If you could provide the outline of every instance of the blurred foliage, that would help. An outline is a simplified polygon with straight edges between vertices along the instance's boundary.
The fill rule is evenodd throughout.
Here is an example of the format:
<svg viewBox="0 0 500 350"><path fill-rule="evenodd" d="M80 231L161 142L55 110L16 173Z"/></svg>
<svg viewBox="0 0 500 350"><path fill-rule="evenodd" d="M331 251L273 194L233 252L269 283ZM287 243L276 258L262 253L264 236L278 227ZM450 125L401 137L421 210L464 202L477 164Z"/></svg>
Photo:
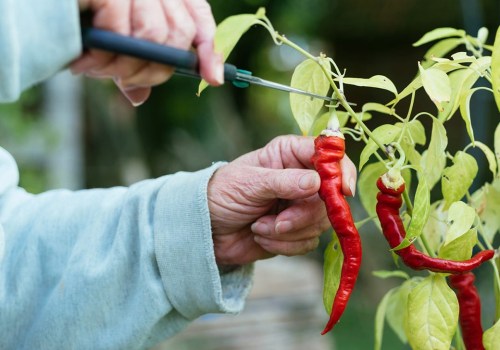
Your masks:
<svg viewBox="0 0 500 350"><path fill-rule="evenodd" d="M229 85L218 88L208 88L200 97L196 96L198 81L174 76L170 82L154 89L149 101L137 109L132 108L112 84L85 80L85 145L87 187L105 187L130 183L148 177L155 177L182 170L191 171L205 167L218 160L231 160L246 152L262 146L277 135L298 132L291 115L287 94L254 86L242 90ZM313 53L325 52L335 59L341 69L346 68L348 76L367 77L377 74L387 75L400 88L411 80L417 69L417 64L427 47L415 48L411 46L422 34L436 27L458 27L475 34L481 25L488 27L491 36L495 33L500 18L500 2L496 0L405 0L372 1L368 0L285 0L279 1L257 0L228 1L212 0L211 5L217 23L228 16L241 13L252 13L263 6L276 29ZM26 93L18 103L0 106L0 134L3 147L13 151L22 169L22 183L30 190L39 191L44 188L44 169L35 158L20 149L38 149L37 143L50 144L50 127L46 126L40 113L40 91L36 88ZM339 325L335 333L341 344L356 341L351 348L363 349L371 346L373 309L389 286L372 277L369 271L387 268L392 262L375 260L369 250L388 249L373 226L367 225L360 231L363 237L365 266L370 266L360 276L360 284L351 303L360 307L348 308L343 324ZM250 29L238 44L228 61L263 78L288 84L294 67L302 58L285 47L276 47L265 30L259 27ZM485 97L476 104L481 106L477 138L488 145L491 141L488 131L499 121L495 119L492 99ZM345 92L349 100L361 106L365 100L387 102L388 96L376 90L352 88ZM348 145L348 154L356 162L359 156L359 145ZM454 142L460 143L466 138L459 126ZM376 115L368 126L373 127L380 119ZM353 338L353 329L364 335ZM361 208L354 198L352 202L354 208ZM321 253L313 255L321 260ZM356 314L355 309L366 310ZM394 349L402 347L396 342Z"/></svg>

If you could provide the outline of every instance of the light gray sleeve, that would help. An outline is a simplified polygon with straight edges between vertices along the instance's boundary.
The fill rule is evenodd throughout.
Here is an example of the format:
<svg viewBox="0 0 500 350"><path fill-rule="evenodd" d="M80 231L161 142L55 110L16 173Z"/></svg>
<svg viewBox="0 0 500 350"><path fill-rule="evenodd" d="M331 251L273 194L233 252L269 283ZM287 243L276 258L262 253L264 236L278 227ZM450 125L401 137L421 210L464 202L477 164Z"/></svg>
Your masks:
<svg viewBox="0 0 500 350"><path fill-rule="evenodd" d="M9 102L17 100L22 91L34 85L51 76L63 68L80 55L82 46L80 33L78 0L0 0L0 102Z"/></svg>

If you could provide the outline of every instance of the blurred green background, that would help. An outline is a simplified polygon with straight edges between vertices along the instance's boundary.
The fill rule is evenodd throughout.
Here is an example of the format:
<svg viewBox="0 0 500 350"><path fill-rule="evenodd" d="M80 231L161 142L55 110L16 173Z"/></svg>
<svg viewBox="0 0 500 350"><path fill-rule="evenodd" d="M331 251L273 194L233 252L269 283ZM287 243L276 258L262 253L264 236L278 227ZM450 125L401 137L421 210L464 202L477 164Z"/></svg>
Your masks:
<svg viewBox="0 0 500 350"><path fill-rule="evenodd" d="M169 83L155 88L148 102L136 109L132 108L111 83L64 75L27 91L18 103L0 106L0 129L1 145L13 154L21 167L21 185L35 193L54 187L87 188L126 185L145 178L154 177L182 170L193 171L205 167L218 160L231 160L244 153L262 146L280 134L299 133L290 111L287 94L258 87L239 89L229 85L205 90L201 97L196 96L198 81L174 76ZM253 12L263 6L276 29L314 54L322 52L333 58L341 69L347 69L347 76L367 78L378 73L389 77L400 90L410 82L417 69L417 64L428 47L414 48L410 45L431 29L448 26L465 29L474 36L483 25L490 30L490 44L500 22L500 2L496 0L349 0L282 0L278 1L250 0L231 1L211 0L210 4L217 22L230 15ZM365 225L361 231L364 247L364 263L356 290L341 323L329 337L334 337L339 349L368 349L373 345L373 323L375 308L383 295L392 286L392 281L378 280L370 274L375 269L393 269L390 256L380 234L372 225ZM276 47L263 27L254 27L245 34L229 58L230 62L261 77L283 83L289 83L294 67L303 59L286 47ZM488 145L492 142L492 131L498 122L498 115L489 94L478 94L473 112L478 116L474 123L477 138ZM371 89L350 88L345 91L349 100L360 105L369 101L389 102L390 95ZM383 349L405 349L393 333L386 329ZM450 136L452 148L466 142L465 130L460 123ZM348 155L357 163L361 146L348 141ZM323 249L329 235L324 235L324 243L309 258L321 265ZM356 199L351 200L357 220L365 215ZM417 109L433 110L429 102L422 98L417 101ZM482 288L487 303L491 301L489 280ZM375 116L370 122L371 127L381 122L383 117ZM487 175L486 166L480 167L480 178ZM319 330L306 336L318 337ZM488 309L483 317L490 316Z"/></svg>

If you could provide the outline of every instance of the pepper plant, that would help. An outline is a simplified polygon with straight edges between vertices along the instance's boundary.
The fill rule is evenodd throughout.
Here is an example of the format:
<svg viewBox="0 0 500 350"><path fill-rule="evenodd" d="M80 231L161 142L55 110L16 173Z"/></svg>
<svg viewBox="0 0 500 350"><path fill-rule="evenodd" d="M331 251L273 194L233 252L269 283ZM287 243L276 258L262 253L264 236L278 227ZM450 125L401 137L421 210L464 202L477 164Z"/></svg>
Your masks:
<svg viewBox="0 0 500 350"><path fill-rule="evenodd" d="M254 14L242 14L229 17L219 24L216 33L216 48L226 59L242 35L257 24L266 28L276 45L287 45L304 55L304 61L296 67L291 80L291 86L321 95L330 95L338 102L327 104L321 100L295 94L290 95L291 111L303 135L317 136L315 162L319 172L327 161L338 162L337 158L328 158L323 152L325 137L345 138L347 152L351 142L364 142L359 162L358 194L368 216L357 223L357 227L373 219L390 244L386 253L394 257L394 270L373 272L379 278L400 278L401 284L387 292L379 304L375 319L375 349L382 348L382 333L386 322L403 343L407 343L414 349L500 349L500 290L499 259L493 246L500 227L500 122L494 133L493 150L475 136L472 122L471 103L475 92L484 90L492 94L500 112L500 29L490 44L486 27L473 35L456 28L438 28L422 36L413 46L428 45L429 49L422 59L416 63L416 77L400 91L388 77L377 75L369 78L351 77L338 67L334 60L322 53L314 56L275 30L262 8ZM351 225L349 220L339 219L338 215L351 215L343 204L333 210L329 179L322 177L322 195L335 231L325 253L324 276L324 304L328 314L339 306L336 296L343 293L344 308L351 291L346 289L346 278L350 279L349 288L353 288L358 268L347 271L345 254L352 257L362 253L353 240L343 242L345 229L338 225ZM483 270L492 276L495 299L495 318L481 325L479 297L473 283L473 269L484 263ZM390 101L370 101L352 108L344 88L351 85L389 91L393 95ZM470 142L467 146L453 153L449 150L447 131L451 119L461 117ZM471 186L478 173L478 161L471 153L473 148L481 150L487 160L491 178L472 193ZM435 107L430 111L414 110L417 91L423 89ZM386 116L372 131L365 123L375 113ZM430 135L425 131L424 122L432 125ZM329 140L331 147L338 149L338 140ZM339 320L330 321L324 334ZM426 271L425 275L412 273L412 269ZM199 93L207 86L201 82ZM439 193L436 200L430 191ZM354 227L349 234L358 234ZM353 256L352 249L359 249Z"/></svg>

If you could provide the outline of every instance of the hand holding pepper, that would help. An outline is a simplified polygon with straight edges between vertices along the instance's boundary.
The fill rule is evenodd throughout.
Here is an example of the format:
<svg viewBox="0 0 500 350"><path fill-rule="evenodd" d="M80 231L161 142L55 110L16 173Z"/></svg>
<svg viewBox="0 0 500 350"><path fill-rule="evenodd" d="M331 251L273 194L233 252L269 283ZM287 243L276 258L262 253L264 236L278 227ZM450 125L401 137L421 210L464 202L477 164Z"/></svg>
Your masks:
<svg viewBox="0 0 500 350"><path fill-rule="evenodd" d="M276 138L264 147L260 149L242 156L218 170L210 181L208 191L209 208L211 217L216 258L219 264L228 265L243 264L270 257L276 254L288 256L307 253L317 247L319 235L330 226L324 205L317 193L320 186L320 179L317 172L312 169L311 158L314 152L314 139L308 137L282 136ZM343 174L342 191L347 195L353 195L356 178L356 170L353 163L346 157L340 162Z"/></svg>

